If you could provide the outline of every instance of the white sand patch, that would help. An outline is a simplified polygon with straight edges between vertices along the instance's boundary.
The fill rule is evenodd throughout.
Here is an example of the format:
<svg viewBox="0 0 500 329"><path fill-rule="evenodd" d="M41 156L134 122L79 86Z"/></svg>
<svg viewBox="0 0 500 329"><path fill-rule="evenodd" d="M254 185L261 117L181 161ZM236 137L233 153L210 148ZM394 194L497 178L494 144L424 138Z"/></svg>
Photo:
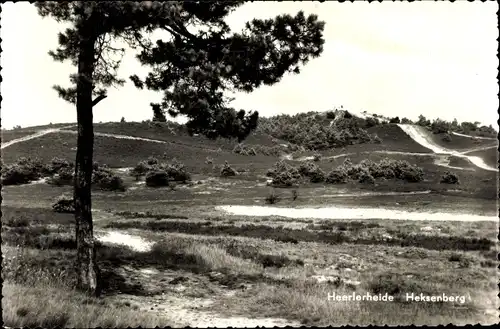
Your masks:
<svg viewBox="0 0 500 329"><path fill-rule="evenodd" d="M497 172L499 168L495 168L490 166L485 163L483 159L477 156L463 156L466 158L472 163L476 166L482 169L490 171L494 171Z"/></svg>
<svg viewBox="0 0 500 329"><path fill-rule="evenodd" d="M321 160L326 160L335 159L343 157L347 157L347 156L355 154L356 153L346 153L337 155L332 156L322 157ZM294 160L296 161L309 161L314 160L314 156L305 156L303 157L301 157Z"/></svg>
<svg viewBox="0 0 500 329"><path fill-rule="evenodd" d="M150 250L153 244L153 243L145 240L140 237L118 232L112 231L99 236L96 235L96 238L100 241L104 243L116 244L121 245L127 246L133 250L140 252L145 252Z"/></svg>
<svg viewBox="0 0 500 329"><path fill-rule="evenodd" d="M127 173L133 169L133 167L123 167L121 168L116 168L115 170L120 173Z"/></svg>
<svg viewBox="0 0 500 329"><path fill-rule="evenodd" d="M299 218L322 219L391 219L395 220L432 221L455 221L462 222L485 221L491 221L498 222L498 217L494 216L483 216L471 214L436 212L412 212L392 209L374 208L353 208L330 206L332 207L314 208L291 208L277 207L255 206L239 206L228 205L224 206L218 206L217 209L221 210L234 215L249 216L278 216L298 219Z"/></svg>
<svg viewBox="0 0 500 329"><path fill-rule="evenodd" d="M29 184L34 185L43 184L47 183L47 178L45 177L46 178L42 178L35 181L30 182Z"/></svg>
<svg viewBox="0 0 500 329"><path fill-rule="evenodd" d="M434 142L427 137L426 131L424 131L425 128L419 126L406 124L398 124L399 127L416 142L421 145L431 150L435 153L442 154L447 154L458 153L435 144Z"/></svg>
<svg viewBox="0 0 500 329"><path fill-rule="evenodd" d="M156 274L160 272L156 269L152 268L143 268L145 269L140 269L140 272L147 275Z"/></svg>
<svg viewBox="0 0 500 329"><path fill-rule="evenodd" d="M365 192L349 193L329 194L325 194L318 197L353 197L374 196L391 196L412 195L428 194L432 192L429 190L424 190L426 191L422 191L400 192Z"/></svg>

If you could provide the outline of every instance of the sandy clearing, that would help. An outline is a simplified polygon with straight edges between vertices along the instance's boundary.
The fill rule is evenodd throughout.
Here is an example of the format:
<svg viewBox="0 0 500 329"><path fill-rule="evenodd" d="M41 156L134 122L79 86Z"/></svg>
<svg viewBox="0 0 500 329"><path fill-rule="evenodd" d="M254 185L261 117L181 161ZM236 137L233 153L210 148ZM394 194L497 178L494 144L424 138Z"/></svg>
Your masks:
<svg viewBox="0 0 500 329"><path fill-rule="evenodd" d="M140 252L146 252L150 250L153 244L152 242L147 241L142 238L138 236L134 236L126 233L122 233L117 231L108 231L104 232L100 232L96 233L96 239L104 243L116 244L121 245L127 246L133 250Z"/></svg>
<svg viewBox="0 0 500 329"><path fill-rule="evenodd" d="M215 207L217 209L233 215L252 216L278 216L299 219L297 218L330 219L382 219L405 220L420 221L424 220L433 221L455 221L462 222L485 221L491 221L498 222L498 217L494 216L484 216L469 214L437 212L412 212L400 210L377 208L356 208L338 207L334 206L318 208L287 208L260 206L241 206L227 205Z"/></svg>

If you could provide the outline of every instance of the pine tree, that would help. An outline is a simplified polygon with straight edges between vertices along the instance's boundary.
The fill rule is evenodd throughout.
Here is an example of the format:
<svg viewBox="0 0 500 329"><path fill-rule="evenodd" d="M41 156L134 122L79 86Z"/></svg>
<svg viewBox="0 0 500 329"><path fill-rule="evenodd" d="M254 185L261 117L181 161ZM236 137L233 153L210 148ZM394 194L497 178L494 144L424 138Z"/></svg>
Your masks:
<svg viewBox="0 0 500 329"><path fill-rule="evenodd" d="M224 95L224 91L239 90L250 92L262 84L271 85L279 81L287 72L300 73L299 68L311 58L318 57L322 52L324 22L319 21L316 15L305 16L301 11L296 16L280 15L273 19L259 20L255 19L247 23L245 29L239 33L232 33L223 19L245 1L232 1L161 2L155 1L81 1L65 2L48 1L35 3L41 17L49 16L60 22L69 23L70 27L58 35L59 47L49 53L55 60L62 61L69 60L78 70L77 74L70 76L72 87L54 86L60 97L76 105L78 129L74 193L76 228L78 288L98 295L100 291L99 269L96 263L91 208L91 183L93 156L93 107L106 97L106 88L122 84L126 81L117 77L120 61L112 58L123 55L125 49L115 45L120 42L140 52L138 58L141 63L149 66L152 70L143 81L136 74L129 77L137 87L163 91L165 96L159 106L173 116L184 115L188 117L187 128L192 133L200 133L210 138L236 138L241 141L257 126L258 112L237 111L227 106L229 100ZM168 32L172 38L167 41L158 40L155 44L147 38L148 33L158 29ZM193 25L201 28L195 33L188 29Z"/></svg>

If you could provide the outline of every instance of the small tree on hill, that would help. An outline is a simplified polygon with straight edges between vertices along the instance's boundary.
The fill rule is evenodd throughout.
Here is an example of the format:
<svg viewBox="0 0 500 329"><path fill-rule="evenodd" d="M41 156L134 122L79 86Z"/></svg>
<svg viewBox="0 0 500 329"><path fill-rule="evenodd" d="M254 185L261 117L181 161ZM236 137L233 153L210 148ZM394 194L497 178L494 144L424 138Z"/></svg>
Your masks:
<svg viewBox="0 0 500 329"><path fill-rule="evenodd" d="M162 110L160 105L152 103L149 105L152 107L153 113L153 122L166 122L167 120L165 116L164 110Z"/></svg>
<svg viewBox="0 0 500 329"><path fill-rule="evenodd" d="M106 97L106 88L115 85L121 85L126 81L117 77L117 69L125 49L116 45L116 41L123 42L140 51L138 58L141 63L151 67L151 71L143 82L136 74L130 77L136 86L165 92L163 100L159 105L173 116L181 114L188 117L187 127L191 133L201 133L211 138L219 137L244 139L257 126L258 112L247 114L244 110L237 111L227 106L228 99L224 95L225 90L239 90L250 92L262 84L271 85L277 82L288 72L299 73L299 67L311 58L318 57L322 52L324 22L319 21L316 15L305 16L301 11L296 16L282 15L275 18L248 22L242 32L232 34L224 18L245 1L236 1L137 2L129 1L78 1L66 2L46 1L35 3L41 17L52 16L56 21L68 23L69 27L58 36L59 48L50 52L54 59L60 61L69 60L77 69L77 73L69 77L73 85L68 88L54 87L63 99L76 104L78 127L74 193L76 227L78 288L99 294L100 281L94 244L91 204L91 192L93 153L93 107ZM151 42L146 36L158 28L172 36L168 41ZM195 32L189 30L194 25L200 28Z"/></svg>

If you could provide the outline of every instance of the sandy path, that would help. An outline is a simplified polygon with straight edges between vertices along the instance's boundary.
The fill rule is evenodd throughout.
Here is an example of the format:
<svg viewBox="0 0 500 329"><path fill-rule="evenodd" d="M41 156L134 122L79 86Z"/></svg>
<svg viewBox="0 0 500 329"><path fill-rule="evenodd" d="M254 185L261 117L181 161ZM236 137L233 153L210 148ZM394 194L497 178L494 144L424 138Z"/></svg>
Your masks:
<svg viewBox="0 0 500 329"><path fill-rule="evenodd" d="M161 296L157 296L158 298L154 302L156 306L166 310L167 315L174 323L183 323L182 327L188 326L198 328L204 328L211 327L224 328L229 327L238 328L271 327L300 326L300 322L286 320L281 318L252 318L237 316L239 317L227 317L213 312L193 309L193 307L207 306L213 303L213 299L205 298L200 299L196 298L167 296L167 300ZM139 252L145 252L149 251L154 243L146 240L141 237L118 231L103 230L96 232L96 239L104 243L120 245L125 246ZM146 306L152 302L148 297L129 296Z"/></svg>
<svg viewBox="0 0 500 329"><path fill-rule="evenodd" d="M39 131L36 133L19 138L9 141L5 143L2 143L0 149L3 149L14 144L15 144L33 139L38 138L47 134L58 132L62 130L62 129L74 127L74 125L70 125L72 126L63 126L65 127L47 129Z"/></svg>
<svg viewBox="0 0 500 329"><path fill-rule="evenodd" d="M498 139L496 138L489 137L473 136L464 134L455 132L451 132L451 134L458 136L465 137L473 139L477 139L490 140L495 141Z"/></svg>

